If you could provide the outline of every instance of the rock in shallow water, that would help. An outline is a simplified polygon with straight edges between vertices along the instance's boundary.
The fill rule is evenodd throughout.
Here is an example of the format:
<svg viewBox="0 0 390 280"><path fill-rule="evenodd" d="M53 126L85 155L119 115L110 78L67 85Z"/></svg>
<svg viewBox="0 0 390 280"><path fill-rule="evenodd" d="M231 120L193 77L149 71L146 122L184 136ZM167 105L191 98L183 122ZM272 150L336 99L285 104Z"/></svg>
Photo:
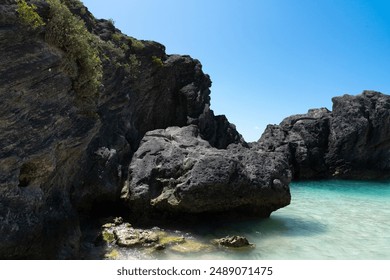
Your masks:
<svg viewBox="0 0 390 280"><path fill-rule="evenodd" d="M228 247L238 248L251 246L252 244L248 243L250 242L245 237L241 236L229 236L222 238L213 240L212 243L218 245Z"/></svg>
<svg viewBox="0 0 390 280"><path fill-rule="evenodd" d="M172 127L148 132L143 139L139 148L134 155L129 168L129 177L125 186L122 191L122 197L130 208L133 214L133 218L144 218L149 214L180 215L191 214L214 213L230 211L233 213L255 215L261 217L268 217L271 212L290 204L289 184L291 177L287 161L282 153L264 153L238 145L230 145L225 151L211 147L209 143L200 137L197 126L192 125L185 127Z"/></svg>

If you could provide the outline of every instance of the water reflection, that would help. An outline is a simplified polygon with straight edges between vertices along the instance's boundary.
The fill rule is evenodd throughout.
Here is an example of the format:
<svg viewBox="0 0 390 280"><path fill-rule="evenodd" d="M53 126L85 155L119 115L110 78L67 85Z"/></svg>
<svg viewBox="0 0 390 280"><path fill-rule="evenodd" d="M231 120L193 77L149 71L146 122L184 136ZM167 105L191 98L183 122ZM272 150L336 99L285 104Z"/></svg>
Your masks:
<svg viewBox="0 0 390 280"><path fill-rule="evenodd" d="M266 235L273 235L294 236L310 236L327 233L327 225L321 222L317 221L313 219L311 220L298 217L282 216L275 215L267 220L262 221L259 225L260 230Z"/></svg>

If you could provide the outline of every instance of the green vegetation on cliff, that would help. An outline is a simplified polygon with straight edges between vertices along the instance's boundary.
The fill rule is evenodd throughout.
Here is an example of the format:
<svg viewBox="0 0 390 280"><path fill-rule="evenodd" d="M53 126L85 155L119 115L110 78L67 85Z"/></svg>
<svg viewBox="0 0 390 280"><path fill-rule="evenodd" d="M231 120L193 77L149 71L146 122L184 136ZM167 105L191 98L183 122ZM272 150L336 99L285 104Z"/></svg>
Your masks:
<svg viewBox="0 0 390 280"><path fill-rule="evenodd" d="M19 18L22 24L29 27L29 28L36 29L45 25L44 21L43 20L40 15L36 12L37 7L35 5L31 4L31 5L27 4L25 0L18 0L17 3L17 10Z"/></svg>
<svg viewBox="0 0 390 280"><path fill-rule="evenodd" d="M92 101L96 95L102 79L102 67L97 46L97 38L89 32L85 26L84 22L79 18L73 15L65 3L59 0L46 0L50 5L50 12L46 30L45 38L47 42L59 48L65 52L64 65L65 70L74 81L74 87L80 98Z"/></svg>
<svg viewBox="0 0 390 280"><path fill-rule="evenodd" d="M158 67L162 67L163 66L163 62L162 62L161 58L160 58L156 56L152 56L152 61L154 65Z"/></svg>

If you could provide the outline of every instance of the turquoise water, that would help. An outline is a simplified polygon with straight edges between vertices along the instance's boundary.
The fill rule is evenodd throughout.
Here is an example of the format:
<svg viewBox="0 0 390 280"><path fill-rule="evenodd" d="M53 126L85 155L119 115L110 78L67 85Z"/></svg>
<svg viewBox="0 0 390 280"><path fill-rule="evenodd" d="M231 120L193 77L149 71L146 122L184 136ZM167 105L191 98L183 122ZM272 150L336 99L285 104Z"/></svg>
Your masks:
<svg viewBox="0 0 390 280"><path fill-rule="evenodd" d="M214 250L189 254L180 254L166 251L150 257L161 259L310 259L319 259L323 260L334 259L342 260L351 259L390 259L390 182L323 181L315 182L296 182L291 184L292 201L290 205L273 213L269 219L241 222L233 224L224 224L218 221L211 225L199 227L191 230L184 230L178 233L195 240L207 242L214 238L219 238L228 235L244 235L250 242L255 244L254 248L246 250ZM138 258L149 258L141 254ZM132 257L136 257L132 251Z"/></svg>

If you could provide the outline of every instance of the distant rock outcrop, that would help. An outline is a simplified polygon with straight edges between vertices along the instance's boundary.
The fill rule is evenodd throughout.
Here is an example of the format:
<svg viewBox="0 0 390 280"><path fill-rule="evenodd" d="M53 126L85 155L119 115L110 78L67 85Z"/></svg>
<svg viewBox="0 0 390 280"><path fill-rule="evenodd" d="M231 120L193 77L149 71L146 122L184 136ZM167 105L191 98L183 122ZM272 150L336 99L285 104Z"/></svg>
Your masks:
<svg viewBox="0 0 390 280"><path fill-rule="evenodd" d="M307 114L291 116L283 120L280 125L269 125L258 142L262 151L278 151L286 154L295 179L316 179L331 178L354 179L377 179L390 178L390 96L374 91L365 91L360 95L355 96L347 95L333 98L333 108L332 113L326 109L318 109L310 110Z"/></svg>
<svg viewBox="0 0 390 280"><path fill-rule="evenodd" d="M258 145L262 151L269 152L280 152L286 156L295 179L326 178L328 175L328 169L325 161L325 157L328 148L329 126L329 121L332 113L328 110L323 108L310 110L307 114L296 115L288 117L281 122L280 125L268 125L266 129L258 142Z"/></svg>
<svg viewBox="0 0 390 280"><path fill-rule="evenodd" d="M335 177L347 179L377 179L390 178L390 96L373 91L364 91L361 95L355 96L347 95L333 98L333 107L332 116L330 124L329 146L326 158L326 162L329 167L329 174Z"/></svg>

